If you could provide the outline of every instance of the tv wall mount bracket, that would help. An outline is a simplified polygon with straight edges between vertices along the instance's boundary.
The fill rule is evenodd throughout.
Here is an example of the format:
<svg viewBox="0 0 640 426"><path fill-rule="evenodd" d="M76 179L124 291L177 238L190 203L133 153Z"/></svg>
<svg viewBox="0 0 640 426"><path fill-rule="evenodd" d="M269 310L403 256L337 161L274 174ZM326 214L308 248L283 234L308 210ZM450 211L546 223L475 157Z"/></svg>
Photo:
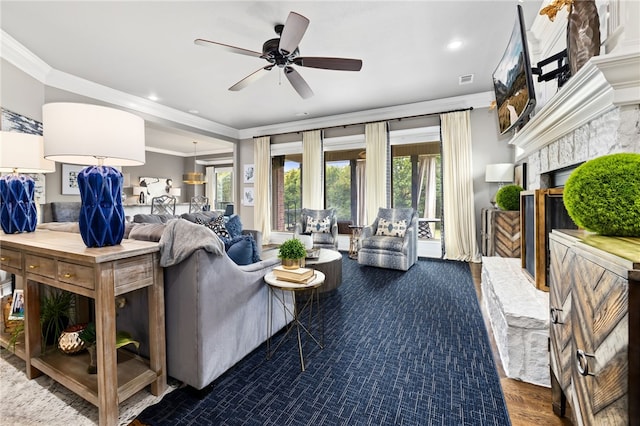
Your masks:
<svg viewBox="0 0 640 426"><path fill-rule="evenodd" d="M560 52L553 55L537 63L537 67L532 68L532 73L538 76L538 82L549 81L555 78L557 81L558 88L562 87L570 78L570 72L567 55L567 49L565 49ZM555 62L557 63L557 68L546 73L543 73L543 67Z"/></svg>

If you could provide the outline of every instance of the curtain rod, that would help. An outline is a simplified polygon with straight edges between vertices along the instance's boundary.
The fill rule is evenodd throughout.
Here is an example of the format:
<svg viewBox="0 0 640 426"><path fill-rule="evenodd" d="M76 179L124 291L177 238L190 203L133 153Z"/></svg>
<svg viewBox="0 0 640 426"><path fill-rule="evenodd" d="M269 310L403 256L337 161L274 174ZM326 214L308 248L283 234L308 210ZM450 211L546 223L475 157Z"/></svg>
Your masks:
<svg viewBox="0 0 640 426"><path fill-rule="evenodd" d="M382 121L390 122L391 121L400 121L408 119L418 118L423 117L427 117L444 114L458 112L467 111L471 111L475 108L471 107L467 107L469 108L464 108L438 112L401 117L384 120L370 121L366 122L354 123L340 125L336 125L320 128L311 129L269 134L270 135L261 135L264 136L277 136L291 134L299 134L307 131L324 130L336 128L345 128L355 126L359 126L377 122ZM261 136L253 136L255 138Z"/></svg>

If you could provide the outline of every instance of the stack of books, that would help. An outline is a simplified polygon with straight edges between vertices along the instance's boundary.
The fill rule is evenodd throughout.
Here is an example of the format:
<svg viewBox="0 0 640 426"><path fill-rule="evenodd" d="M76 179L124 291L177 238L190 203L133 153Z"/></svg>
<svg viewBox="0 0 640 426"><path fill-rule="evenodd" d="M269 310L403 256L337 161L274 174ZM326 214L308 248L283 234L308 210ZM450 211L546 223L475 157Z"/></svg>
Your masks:
<svg viewBox="0 0 640 426"><path fill-rule="evenodd" d="M305 284L310 282L314 279L315 275L313 269L306 268L290 269L286 269L280 265L274 268L273 272L277 279L285 281L297 283L301 284Z"/></svg>

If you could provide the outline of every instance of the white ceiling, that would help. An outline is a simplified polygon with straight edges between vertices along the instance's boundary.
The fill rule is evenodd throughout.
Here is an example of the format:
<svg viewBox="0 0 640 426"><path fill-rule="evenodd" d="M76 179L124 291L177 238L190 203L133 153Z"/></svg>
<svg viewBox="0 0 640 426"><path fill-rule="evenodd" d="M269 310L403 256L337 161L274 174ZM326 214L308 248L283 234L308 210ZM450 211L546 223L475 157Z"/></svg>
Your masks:
<svg viewBox="0 0 640 426"><path fill-rule="evenodd" d="M45 79L47 85L65 75L65 90L90 97L85 80L116 90L115 94L125 94L148 110L162 110L170 122L174 115L211 135L237 136L242 130L342 114L493 91L491 75L505 48L515 19L516 4L523 4L528 28L532 23L543 0L459 1L306 1L290 2L244 1L102 1L1 1L0 16L2 30L59 74ZM310 24L300 44L300 56L326 56L360 58L364 62L361 72L345 72L296 67L315 93L311 99L301 100L278 68L240 92L229 92L228 88L267 63L262 59L234 54L222 49L205 48L193 44L194 38L204 38L260 52L263 41L276 37L273 26L284 21L291 10L309 18ZM193 134L183 130L168 133L166 124L152 126L153 139L149 142L156 150L189 155L193 153ZM215 138L201 138L210 145L197 147L199 152L229 150ZM458 85L459 76L474 74L472 84ZM446 44L455 40L463 42L458 51L449 51ZM155 103L146 99L150 94L158 97Z"/></svg>

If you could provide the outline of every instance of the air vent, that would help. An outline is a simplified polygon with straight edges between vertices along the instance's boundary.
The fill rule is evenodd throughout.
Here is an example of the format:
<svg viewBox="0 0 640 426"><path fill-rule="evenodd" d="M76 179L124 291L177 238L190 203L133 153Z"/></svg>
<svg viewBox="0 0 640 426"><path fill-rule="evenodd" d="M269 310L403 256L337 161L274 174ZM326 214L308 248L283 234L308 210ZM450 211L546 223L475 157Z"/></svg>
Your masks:
<svg viewBox="0 0 640 426"><path fill-rule="evenodd" d="M465 75L459 76L459 85L469 84L473 82L474 75L472 74L469 74Z"/></svg>

